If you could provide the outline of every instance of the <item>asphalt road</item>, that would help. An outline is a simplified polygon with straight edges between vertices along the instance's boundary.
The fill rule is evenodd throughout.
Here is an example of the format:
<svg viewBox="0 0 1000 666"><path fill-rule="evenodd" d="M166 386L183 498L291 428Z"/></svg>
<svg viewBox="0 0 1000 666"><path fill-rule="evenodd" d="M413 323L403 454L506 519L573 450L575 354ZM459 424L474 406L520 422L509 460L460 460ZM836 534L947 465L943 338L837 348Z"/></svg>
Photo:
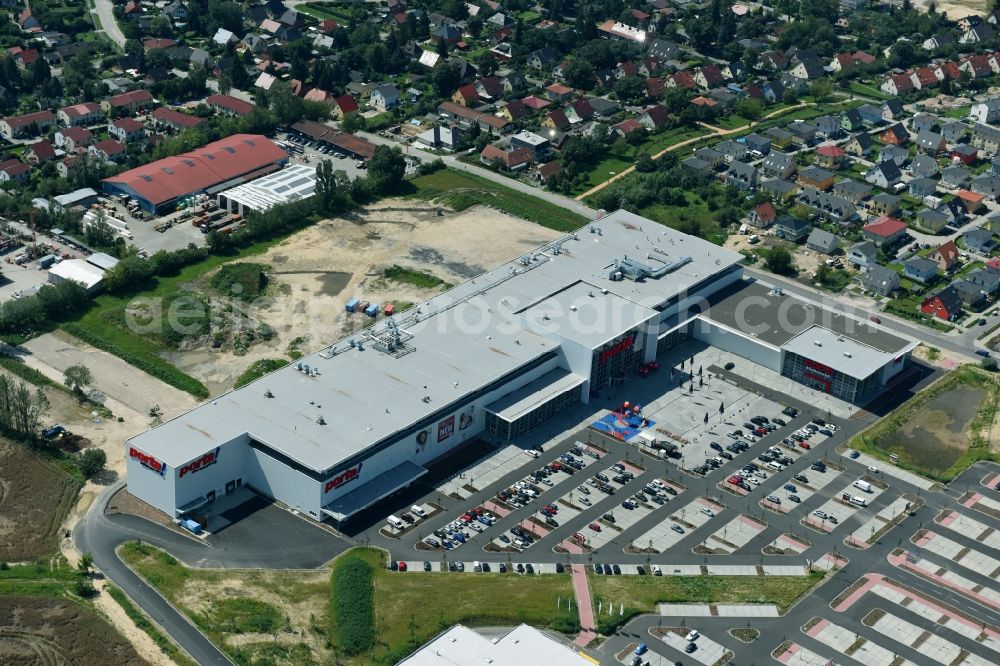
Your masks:
<svg viewBox="0 0 1000 666"><path fill-rule="evenodd" d="M99 20L99 24L98 29L103 31L114 43L120 47L124 47L126 38L122 32L113 13L113 4L112 0L94 0L94 8L92 12L96 13Z"/></svg>
<svg viewBox="0 0 1000 666"><path fill-rule="evenodd" d="M120 524L110 520L103 510L108 500L123 484L116 484L104 490L93 503L92 508L74 529L73 537L78 550L92 554L96 568L121 589L138 605L200 665L229 664L233 663L192 624L154 589L148 585L118 558L115 549L121 543L138 538L173 552L189 549L196 544L191 540L163 529L149 530L154 525L140 518L126 517L132 519Z"/></svg>

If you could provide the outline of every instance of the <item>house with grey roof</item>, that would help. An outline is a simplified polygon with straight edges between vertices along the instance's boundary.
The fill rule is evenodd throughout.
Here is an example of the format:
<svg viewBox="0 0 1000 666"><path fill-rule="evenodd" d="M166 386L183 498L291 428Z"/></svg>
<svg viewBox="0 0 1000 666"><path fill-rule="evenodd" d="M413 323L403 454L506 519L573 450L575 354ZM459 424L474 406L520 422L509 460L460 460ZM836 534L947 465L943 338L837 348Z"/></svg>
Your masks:
<svg viewBox="0 0 1000 666"><path fill-rule="evenodd" d="M796 173L797 167L794 157L779 151L771 150L766 156L759 165L761 170L765 175L788 179Z"/></svg>
<svg viewBox="0 0 1000 666"><path fill-rule="evenodd" d="M886 145L881 150L878 157L878 163L890 161L898 167L902 167L909 159L909 151L902 147L891 145Z"/></svg>
<svg viewBox="0 0 1000 666"><path fill-rule="evenodd" d="M977 309L984 304L986 297L981 288L976 284L966 279L960 279L952 282L951 286L957 294L963 305L973 309Z"/></svg>
<svg viewBox="0 0 1000 666"><path fill-rule="evenodd" d="M980 268L972 271L966 275L966 279L970 282L979 286L983 292L989 297L996 296L1000 289L1000 273L985 269Z"/></svg>
<svg viewBox="0 0 1000 666"><path fill-rule="evenodd" d="M896 214L900 207L901 198L895 195L886 193L879 193L869 199L866 205L868 212L875 216L890 215Z"/></svg>
<svg viewBox="0 0 1000 666"><path fill-rule="evenodd" d="M954 121L950 121L943 124L940 129L940 134L950 143L956 143L966 135L967 130L966 126L961 123Z"/></svg>
<svg viewBox="0 0 1000 666"><path fill-rule="evenodd" d="M696 156L692 156L685 159L681 163L682 167L683 167L705 177L711 177L714 172L712 165L708 162Z"/></svg>
<svg viewBox="0 0 1000 666"><path fill-rule="evenodd" d="M920 154L915 157L911 163L909 169L912 175L916 178L930 178L938 174L938 165L934 158L924 154Z"/></svg>
<svg viewBox="0 0 1000 666"><path fill-rule="evenodd" d="M988 229L980 228L975 228L962 235L962 240L966 248L974 252L985 255L990 255L997 245L992 232Z"/></svg>
<svg viewBox="0 0 1000 666"><path fill-rule="evenodd" d="M718 169L725 165L726 162L725 157L722 153L712 148L705 147L697 150L694 154L694 156L699 158L710 164L713 169Z"/></svg>
<svg viewBox="0 0 1000 666"><path fill-rule="evenodd" d="M923 284L929 284L934 281L937 275L938 264L935 262L923 257L916 256L906 260L903 264L904 269L903 274L907 279L914 280Z"/></svg>
<svg viewBox="0 0 1000 666"><path fill-rule="evenodd" d="M877 263L877 247L872 241L865 241L856 243L848 248L847 255L848 261L860 268L867 268Z"/></svg>
<svg viewBox="0 0 1000 666"><path fill-rule="evenodd" d="M913 132L920 133L926 131L935 131L939 126L939 119L935 115L924 112L918 112L912 116L910 123L910 127Z"/></svg>
<svg viewBox="0 0 1000 666"><path fill-rule="evenodd" d="M718 152L722 153L727 163L733 163L734 161L745 162L748 157L748 150L745 144L737 142L733 140L725 140L716 145L715 148Z"/></svg>
<svg viewBox="0 0 1000 666"><path fill-rule="evenodd" d="M847 200L856 205L859 205L872 194L873 187L869 184L848 179L835 183L831 191L835 195Z"/></svg>
<svg viewBox="0 0 1000 666"><path fill-rule="evenodd" d="M768 155L771 149L771 140L755 132L744 136L745 144L750 151L756 151L764 155Z"/></svg>
<svg viewBox="0 0 1000 666"><path fill-rule="evenodd" d="M817 227L811 231L806 241L806 246L810 249L819 253L830 255L840 249L840 244L839 239L836 235Z"/></svg>
<svg viewBox="0 0 1000 666"><path fill-rule="evenodd" d="M941 177L940 181L942 185L954 188L961 188L967 186L971 178L971 173L969 169L960 165L953 165L945 168L941 170Z"/></svg>
<svg viewBox="0 0 1000 666"><path fill-rule="evenodd" d="M774 232L777 237L794 242L798 242L807 237L810 232L811 224L807 221L788 215L777 218L774 227Z"/></svg>
<svg viewBox="0 0 1000 666"><path fill-rule="evenodd" d="M929 131L923 131L918 134L915 141L919 151L930 156L936 156L945 150L946 146L946 142L943 136L937 133Z"/></svg>
<svg viewBox="0 0 1000 666"><path fill-rule="evenodd" d="M780 178L772 178L760 182L759 186L760 190L768 195L773 199L777 201L783 201L791 198L798 191L798 186L793 182Z"/></svg>
<svg viewBox="0 0 1000 666"><path fill-rule="evenodd" d="M917 212L915 225L922 231L929 233L938 233L946 227L949 221L949 217L939 210L928 209L924 209Z"/></svg>
<svg viewBox="0 0 1000 666"><path fill-rule="evenodd" d="M865 175L865 181L879 188L890 188L896 183L901 181L902 175L898 167L893 161L886 161L878 164L867 171Z"/></svg>
<svg viewBox="0 0 1000 666"><path fill-rule="evenodd" d="M725 179L726 185L745 191L750 191L756 189L759 177L758 170L754 166L738 161L734 161L726 173Z"/></svg>
<svg viewBox="0 0 1000 666"><path fill-rule="evenodd" d="M797 203L805 205L821 216L839 223L845 223L857 217L857 208L850 202L837 196L807 186L797 197Z"/></svg>
<svg viewBox="0 0 1000 666"><path fill-rule="evenodd" d="M985 173L972 179L969 186L971 191L996 200L1000 197L1000 177L994 175L989 173Z"/></svg>
<svg viewBox="0 0 1000 666"><path fill-rule="evenodd" d="M971 141L971 145L977 148L982 155L989 157L996 155L1000 152L1000 128L989 125L985 125L977 123L972 130Z"/></svg>
<svg viewBox="0 0 1000 666"><path fill-rule="evenodd" d="M798 120L790 123L786 126L787 131L793 136L797 143L804 144L811 140L816 136L817 132L816 126L807 122Z"/></svg>
<svg viewBox="0 0 1000 666"><path fill-rule="evenodd" d="M921 177L912 179L908 184L908 191L910 195L920 198L926 196L935 194L937 185L937 181L932 178Z"/></svg>
<svg viewBox="0 0 1000 666"><path fill-rule="evenodd" d="M901 289L901 280L899 274L892 270L884 267L878 264L873 264L861 275L860 280L864 288L869 291L873 292L882 296L889 296L894 292Z"/></svg>
<svg viewBox="0 0 1000 666"><path fill-rule="evenodd" d="M870 135L864 132L860 132L851 136L851 138L842 145L843 149L849 154L859 157L867 156L871 151L874 145L874 141Z"/></svg>

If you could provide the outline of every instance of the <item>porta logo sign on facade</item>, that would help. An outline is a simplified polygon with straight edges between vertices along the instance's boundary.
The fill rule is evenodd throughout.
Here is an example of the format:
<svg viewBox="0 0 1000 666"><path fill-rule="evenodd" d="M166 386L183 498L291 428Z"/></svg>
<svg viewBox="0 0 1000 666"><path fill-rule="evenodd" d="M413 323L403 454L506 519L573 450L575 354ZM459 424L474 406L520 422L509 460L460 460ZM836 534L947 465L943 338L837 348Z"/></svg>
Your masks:
<svg viewBox="0 0 1000 666"><path fill-rule="evenodd" d="M154 457L143 452L131 446L129 452L129 457L136 460L145 467L162 476L165 474L166 464Z"/></svg>
<svg viewBox="0 0 1000 666"><path fill-rule="evenodd" d="M218 459L219 448L205 454L201 457L184 465L180 468L179 477L183 477L189 473L194 473L202 470L216 463Z"/></svg>
<svg viewBox="0 0 1000 666"><path fill-rule="evenodd" d="M340 473L326 482L323 493L327 493L359 478L363 463L359 463L356 467L350 468Z"/></svg>

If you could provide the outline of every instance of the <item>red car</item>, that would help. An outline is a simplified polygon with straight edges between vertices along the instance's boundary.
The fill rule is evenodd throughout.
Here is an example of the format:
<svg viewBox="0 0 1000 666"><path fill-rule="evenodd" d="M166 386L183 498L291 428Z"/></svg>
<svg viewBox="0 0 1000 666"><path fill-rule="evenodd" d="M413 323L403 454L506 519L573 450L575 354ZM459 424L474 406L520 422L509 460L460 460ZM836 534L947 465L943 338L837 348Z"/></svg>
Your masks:
<svg viewBox="0 0 1000 666"><path fill-rule="evenodd" d="M761 427L757 428L754 432L758 437L762 437L767 435L769 431L765 428Z"/></svg>
<svg viewBox="0 0 1000 666"><path fill-rule="evenodd" d="M553 512L558 512L558 507L553 504L548 504L543 507L550 510Z"/></svg>
<svg viewBox="0 0 1000 666"><path fill-rule="evenodd" d="M405 561L400 561L398 564L398 571L402 572L406 572L407 570L407 565Z"/></svg>
<svg viewBox="0 0 1000 666"><path fill-rule="evenodd" d="M470 513L474 514L478 516L482 515L484 510L480 507L479 507L472 509Z"/></svg>
<svg viewBox="0 0 1000 666"><path fill-rule="evenodd" d="M577 540L582 542L585 541L585 536L580 533L574 533L573 538Z"/></svg>
<svg viewBox="0 0 1000 666"><path fill-rule="evenodd" d="M734 476L729 477L728 481L730 484L734 484L734 485L739 483L743 480L740 476L736 475L732 475Z"/></svg>
<svg viewBox="0 0 1000 666"><path fill-rule="evenodd" d="M600 524L596 523L591 523L588 528L595 532L601 532L602 529Z"/></svg>
<svg viewBox="0 0 1000 666"><path fill-rule="evenodd" d="M811 449L811 445L807 442L802 440L799 444L800 447L807 450Z"/></svg>

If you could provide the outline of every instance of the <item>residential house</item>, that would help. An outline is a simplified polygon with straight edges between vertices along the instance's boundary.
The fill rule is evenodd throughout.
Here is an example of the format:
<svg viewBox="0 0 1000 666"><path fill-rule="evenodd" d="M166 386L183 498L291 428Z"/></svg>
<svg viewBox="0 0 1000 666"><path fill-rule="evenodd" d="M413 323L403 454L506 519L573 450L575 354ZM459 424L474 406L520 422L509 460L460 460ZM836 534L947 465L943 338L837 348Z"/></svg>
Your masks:
<svg viewBox="0 0 1000 666"><path fill-rule="evenodd" d="M888 145L882 147L879 153L878 162L892 161L897 167L902 168L909 159L909 150L898 146Z"/></svg>
<svg viewBox="0 0 1000 666"><path fill-rule="evenodd" d="M925 154L920 154L915 157L910 165L909 169L912 175L916 178L921 178L928 179L938 174L938 166L935 159Z"/></svg>
<svg viewBox="0 0 1000 666"><path fill-rule="evenodd" d="M729 186L745 191L751 191L757 188L759 175L757 169L750 165L738 161L734 161L726 173L725 178L725 183Z"/></svg>
<svg viewBox="0 0 1000 666"><path fill-rule="evenodd" d="M118 116L134 114L141 110L147 109L156 105L156 100L147 89L140 89L113 96L101 102L101 108L106 114Z"/></svg>
<svg viewBox="0 0 1000 666"><path fill-rule="evenodd" d="M638 117L639 122L649 130L654 130L666 124L668 117L667 109L661 105L655 105L644 110Z"/></svg>
<svg viewBox="0 0 1000 666"><path fill-rule="evenodd" d="M928 51L933 51L947 45L953 44L955 40L951 33L945 32L933 35L925 40L921 44L921 48Z"/></svg>
<svg viewBox="0 0 1000 666"><path fill-rule="evenodd" d="M955 193L957 198L962 204L967 212L971 215L978 213L984 206L984 196L983 194L966 190L960 190Z"/></svg>
<svg viewBox="0 0 1000 666"><path fill-rule="evenodd" d="M26 183L30 178L31 167L16 159L11 158L0 162L0 183L12 182L17 183Z"/></svg>
<svg viewBox="0 0 1000 666"><path fill-rule="evenodd" d="M963 166L955 165L941 169L941 177L940 181L943 186L954 188L966 187L970 183L971 177L971 172Z"/></svg>
<svg viewBox="0 0 1000 666"><path fill-rule="evenodd" d="M871 152L874 142L870 135L864 132L860 132L851 136L849 140L842 145L846 153L859 157L865 157Z"/></svg>
<svg viewBox="0 0 1000 666"><path fill-rule="evenodd" d="M577 99L566 106L564 110L571 123L574 124L591 120L594 116L594 112L592 107L586 99Z"/></svg>
<svg viewBox="0 0 1000 666"><path fill-rule="evenodd" d="M921 304L920 310L923 314L933 316L946 321L952 321L956 319L961 315L962 309L962 305L961 298L953 286L948 285L936 294L927 297Z"/></svg>
<svg viewBox="0 0 1000 666"><path fill-rule="evenodd" d="M891 99L883 102L881 106L883 121L888 122L895 120L899 120L905 117L907 113L901 101L897 99Z"/></svg>
<svg viewBox="0 0 1000 666"><path fill-rule="evenodd" d="M794 197L798 190L798 186L791 181L780 178L772 178L766 180L760 181L759 186L760 191L769 196L773 201L785 202L789 201Z"/></svg>
<svg viewBox="0 0 1000 666"><path fill-rule="evenodd" d="M824 115L813 119L811 123L815 126L817 135L828 139L836 138L843 134L843 130L839 117L832 115Z"/></svg>
<svg viewBox="0 0 1000 666"><path fill-rule="evenodd" d="M437 125L417 135L416 141L422 145L432 148L442 148L450 150L454 150L458 148L462 138L462 134L461 130L457 124L445 127Z"/></svg>
<svg viewBox="0 0 1000 666"><path fill-rule="evenodd" d="M889 188L901 181L902 175L898 167L892 161L887 161L878 164L867 171L865 175L865 181L877 187L885 189Z"/></svg>
<svg viewBox="0 0 1000 666"><path fill-rule="evenodd" d="M815 150L815 164L826 169L838 169L845 163L846 151L842 148L834 144L823 144Z"/></svg>
<svg viewBox="0 0 1000 666"><path fill-rule="evenodd" d="M829 255L834 253L840 249L840 243L837 236L821 228L814 228L810 233L806 241L806 246L810 249L816 252Z"/></svg>
<svg viewBox="0 0 1000 666"><path fill-rule="evenodd" d="M974 310L980 310L985 302L985 295L980 287L976 284L966 279L956 279L950 285L958 295L963 305L968 308Z"/></svg>
<svg viewBox="0 0 1000 666"><path fill-rule="evenodd" d="M55 117L51 111L43 110L22 115L6 117L0 120L0 131L6 138L21 138L27 136L34 136L44 132L55 123Z"/></svg>
<svg viewBox="0 0 1000 666"><path fill-rule="evenodd" d="M956 143L963 139L967 133L967 129L965 125L956 121L948 121L941 125L940 132L949 143Z"/></svg>
<svg viewBox="0 0 1000 666"><path fill-rule="evenodd" d="M771 140L772 145L782 149L786 148L792 144L795 137L789 132L783 128L775 127L768 130L764 134Z"/></svg>
<svg viewBox="0 0 1000 666"><path fill-rule="evenodd" d="M482 78L475 82L475 87L480 98L485 101L496 101L502 97L504 92L502 80L496 76L488 76Z"/></svg>
<svg viewBox="0 0 1000 666"><path fill-rule="evenodd" d="M747 220L750 225L760 229L766 229L774 223L777 217L777 213L773 205L769 202L764 202L750 211Z"/></svg>
<svg viewBox="0 0 1000 666"><path fill-rule="evenodd" d="M525 75L516 71L512 71L501 78L504 92L508 94L520 94L529 87L527 79Z"/></svg>
<svg viewBox="0 0 1000 666"><path fill-rule="evenodd" d="M817 59L813 58L807 58L800 61L789 70L790 74L797 78L808 81L812 81L822 77L826 74L823 63Z"/></svg>
<svg viewBox="0 0 1000 666"><path fill-rule="evenodd" d="M969 187L973 192L987 196L994 200L1000 199L1000 177L987 173L985 173L971 180Z"/></svg>
<svg viewBox="0 0 1000 666"><path fill-rule="evenodd" d="M856 205L859 205L870 196L873 189L871 185L850 179L846 179L834 184L832 191L834 195L842 198Z"/></svg>
<svg viewBox="0 0 1000 666"><path fill-rule="evenodd" d="M955 162L960 162L967 165L973 165L978 159L978 150L973 146L966 144L956 144L950 152L951 159Z"/></svg>
<svg viewBox="0 0 1000 666"><path fill-rule="evenodd" d="M901 289L901 280L899 274L892 270L878 264L875 264L868 267L864 274L861 275L860 280L862 285L866 290L877 294L884 297L889 296L894 292Z"/></svg>
<svg viewBox="0 0 1000 666"><path fill-rule="evenodd" d="M933 132L940 128L940 120L934 115L929 113L921 112L913 115L910 121L910 130L918 134L929 131Z"/></svg>
<svg viewBox="0 0 1000 666"><path fill-rule="evenodd" d="M826 191L832 187L834 180L834 175L831 171L815 166L809 166L799 170L797 181L800 185L814 188L819 190Z"/></svg>
<svg viewBox="0 0 1000 666"><path fill-rule="evenodd" d="M859 268L863 269L877 264L877 248L875 244L870 241L862 241L849 247L847 253L847 260Z"/></svg>
<svg viewBox="0 0 1000 666"><path fill-rule="evenodd" d="M979 150L982 155L989 157L995 156L1000 150L1000 128L976 123L974 127L971 136L971 145Z"/></svg>
<svg viewBox="0 0 1000 666"><path fill-rule="evenodd" d="M372 91L370 99L372 105L378 110L384 112L394 108L399 104L400 92L396 86L390 83L384 83L379 85Z"/></svg>
<svg viewBox="0 0 1000 666"><path fill-rule="evenodd" d="M857 209L854 204L840 197L809 187L802 189L797 198L797 203L805 205L824 218L843 224L848 222L857 216Z"/></svg>
<svg viewBox="0 0 1000 666"><path fill-rule="evenodd" d="M56 156L55 149L49 141L45 140L41 140L27 146L22 156L22 158L30 164L39 164L54 159Z"/></svg>
<svg viewBox="0 0 1000 666"><path fill-rule="evenodd" d="M649 56L663 63L673 60L679 55L680 51L676 44L667 40L661 39L654 39L650 41L647 53Z"/></svg>
<svg viewBox="0 0 1000 666"><path fill-rule="evenodd" d="M99 104L92 102L86 102L62 108L57 111L56 116L61 124L66 127L79 126L87 126L96 124L104 120L104 114Z"/></svg>
<svg viewBox="0 0 1000 666"><path fill-rule="evenodd" d="M504 150L492 144L487 144L480 155L480 160L484 163L491 166L497 165L506 170L515 171L524 169L531 163L531 151L525 148L519 148L508 150Z"/></svg>
<svg viewBox="0 0 1000 666"><path fill-rule="evenodd" d="M93 158L105 161L118 162L125 158L127 149L126 145L114 139L107 139L95 143L88 147L88 152Z"/></svg>
<svg viewBox="0 0 1000 666"><path fill-rule="evenodd" d="M857 108L858 113L866 124L873 126L881 125L885 122L882 108L871 104L864 104Z"/></svg>
<svg viewBox="0 0 1000 666"><path fill-rule="evenodd" d="M573 89L559 83L555 83L545 87L546 95L551 101L560 102L567 101L573 96Z"/></svg>
<svg viewBox="0 0 1000 666"><path fill-rule="evenodd" d="M89 146L93 141L92 133L88 129L79 126L75 126L59 130L54 134L55 145L69 153L76 152Z"/></svg>
<svg viewBox="0 0 1000 666"><path fill-rule="evenodd" d="M887 216L881 216L863 227L862 235L865 240L870 240L880 248L891 248L904 241L907 237L907 225L899 219Z"/></svg>
<svg viewBox="0 0 1000 666"><path fill-rule="evenodd" d="M755 132L744 137L745 144L750 151L760 153L760 155L766 156L770 153L771 147L771 141L767 138Z"/></svg>
<svg viewBox="0 0 1000 666"><path fill-rule="evenodd" d="M900 197L886 193L879 193L874 196L867 202L866 207L869 213L875 216L891 216L899 211Z"/></svg>
<svg viewBox="0 0 1000 666"><path fill-rule="evenodd" d="M131 118L121 118L109 122L107 128L109 135L116 138L123 143L129 143L141 140L145 137L145 129L143 124Z"/></svg>
<svg viewBox="0 0 1000 666"><path fill-rule="evenodd" d="M548 129L560 131L564 131L570 128L570 122L566 114L563 110L554 110L545 115L545 116L541 122L541 126Z"/></svg>
<svg viewBox="0 0 1000 666"><path fill-rule="evenodd" d="M534 112L521 100L513 100L509 102L502 103L496 115L503 117L509 121L513 122L529 116Z"/></svg>
<svg viewBox="0 0 1000 666"><path fill-rule="evenodd" d="M926 285L934 281L937 275L938 265L933 261L929 259L915 256L907 260L903 264L903 275L907 278L921 283Z"/></svg>
<svg viewBox="0 0 1000 666"><path fill-rule="evenodd" d="M776 221L774 227L774 234L778 237L793 242L800 242L808 236L812 227L809 222L790 215L782 215Z"/></svg>
<svg viewBox="0 0 1000 666"><path fill-rule="evenodd" d="M865 124L864 120L857 108L851 108L841 114L841 126L843 130L850 132L856 132L862 130Z"/></svg>
<svg viewBox="0 0 1000 666"><path fill-rule="evenodd" d="M767 155L760 164L761 171L766 175L780 178L787 179L794 175L797 169L797 165L794 157L778 151L772 150Z"/></svg>
<svg viewBox="0 0 1000 666"><path fill-rule="evenodd" d="M961 44L976 44L989 41L993 39L995 35L995 31L988 25L983 24L978 26L973 27L962 34L957 41Z"/></svg>
<svg viewBox="0 0 1000 666"><path fill-rule="evenodd" d="M792 134L794 141L803 146L807 145L816 135L816 128L813 124L798 120L796 120L786 126L787 131Z"/></svg>
<svg viewBox="0 0 1000 666"><path fill-rule="evenodd" d="M879 139L886 144L899 146L904 145L910 140L910 134L901 123L897 123L887 128L879 134Z"/></svg>
<svg viewBox="0 0 1000 666"><path fill-rule="evenodd" d="M699 175L705 177L711 177L714 171L711 164L700 158L695 156L685 158L681 163L682 167Z"/></svg>
<svg viewBox="0 0 1000 666"><path fill-rule="evenodd" d="M1000 290L1000 273L988 269L975 269L966 275L966 280L979 287L986 297L992 298L996 296Z"/></svg>
<svg viewBox="0 0 1000 666"><path fill-rule="evenodd" d="M694 80L699 86L705 89L713 88L723 83L725 79L719 67L713 64L700 67L694 74Z"/></svg>
<svg viewBox="0 0 1000 666"><path fill-rule="evenodd" d="M917 213L915 220L915 226L922 231L933 234L940 233L948 225L948 216L938 210L928 209L923 209Z"/></svg>
<svg viewBox="0 0 1000 666"><path fill-rule="evenodd" d="M547 73L559 62L559 54L553 47L544 47L534 52L529 56L527 61L528 67Z"/></svg>
<svg viewBox="0 0 1000 666"><path fill-rule="evenodd" d="M511 136L510 145L512 149L521 148L528 149L531 154L532 161L543 161L548 155L551 149L551 145L549 139L528 131L522 131Z"/></svg>
<svg viewBox="0 0 1000 666"><path fill-rule="evenodd" d="M746 145L732 140L725 140L715 146L716 150L723 154L727 163L732 163L736 161L746 161L748 157L748 150Z"/></svg>
<svg viewBox="0 0 1000 666"><path fill-rule="evenodd" d="M470 83L461 86L452 94L451 101L457 104L470 108L478 106L480 102L480 98L475 85Z"/></svg>
<svg viewBox="0 0 1000 666"><path fill-rule="evenodd" d="M950 272L958 264L961 254L954 240L949 240L936 248L926 255L928 259L937 263L939 269L946 273Z"/></svg>
<svg viewBox="0 0 1000 666"><path fill-rule="evenodd" d="M616 113L620 110L620 106L618 102L602 97L592 97L587 100L595 116L600 117L607 117Z"/></svg>
<svg viewBox="0 0 1000 666"><path fill-rule="evenodd" d="M908 182L908 191L910 195L919 198L936 194L937 181L932 178L915 178Z"/></svg>
<svg viewBox="0 0 1000 666"><path fill-rule="evenodd" d="M886 94L895 96L912 92L916 89L912 79L907 74L901 73L897 74L891 74L884 80L880 86L880 90Z"/></svg>
<svg viewBox="0 0 1000 666"><path fill-rule="evenodd" d="M936 156L941 153L946 149L946 143L942 135L928 131L923 131L918 134L916 140L917 149L924 154L932 156Z"/></svg>
<svg viewBox="0 0 1000 666"><path fill-rule="evenodd" d="M205 119L190 114L184 113L165 107L161 107L154 110L150 115L158 128L166 128L173 131L182 131L199 125L205 122Z"/></svg>
<svg viewBox="0 0 1000 666"><path fill-rule="evenodd" d="M1000 97L995 97L972 105L968 116L979 123L986 124L996 124L1000 119Z"/></svg>
<svg viewBox="0 0 1000 666"><path fill-rule="evenodd" d="M993 234L989 229L977 228L969 231L962 235L962 240L965 247L971 251L984 255L990 255L997 246L997 242Z"/></svg>

